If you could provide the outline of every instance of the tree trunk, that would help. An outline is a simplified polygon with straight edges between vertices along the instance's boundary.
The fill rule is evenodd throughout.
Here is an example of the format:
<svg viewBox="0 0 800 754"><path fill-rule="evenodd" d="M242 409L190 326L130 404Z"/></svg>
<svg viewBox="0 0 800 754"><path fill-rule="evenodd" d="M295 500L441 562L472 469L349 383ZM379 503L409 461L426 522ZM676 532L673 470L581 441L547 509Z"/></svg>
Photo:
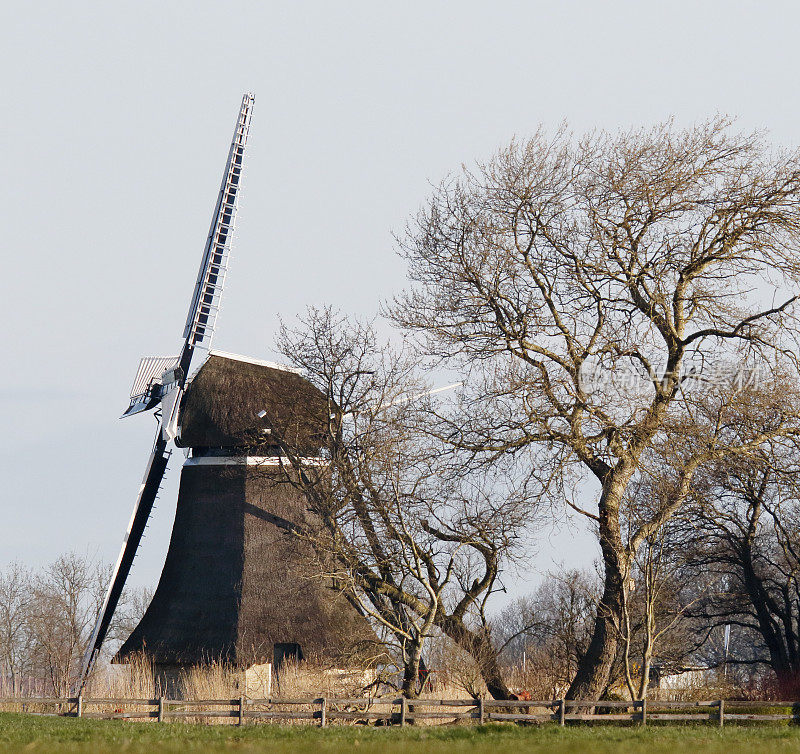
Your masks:
<svg viewBox="0 0 800 754"><path fill-rule="evenodd" d="M745 546L741 553L741 562L744 584L756 614L760 633L770 656L770 666L778 677L782 678L792 674L793 669L787 654L787 650L780 631L777 627L776 605L771 599L767 589L758 575L754 566L752 552L749 546Z"/></svg>
<svg viewBox="0 0 800 754"><path fill-rule="evenodd" d="M652 649L648 644L648 647L643 654L639 695L640 700L646 699L648 694L652 661Z"/></svg>
<svg viewBox="0 0 800 754"><path fill-rule="evenodd" d="M619 640L617 625L622 612L622 600L621 595L622 583L616 574L606 573L603 597L599 605L590 644L578 667L577 672L566 695L567 699L589 700L594 701L599 699L608 685L617 652Z"/></svg>
<svg viewBox="0 0 800 754"><path fill-rule="evenodd" d="M406 648L403 653L404 665L404 672L402 688L402 695L408 698L415 698L418 694L418 690L419 674L422 650L422 641L412 642L410 647Z"/></svg>
<svg viewBox="0 0 800 754"><path fill-rule="evenodd" d="M604 568L604 589L598 608L591 640L588 649L579 664L577 672L566 694L567 699L594 701L600 699L609 683L619 644L619 627L623 619L624 603L624 592L628 570L625 566L626 556L622 541L619 520L619 504L632 472L625 471L608 480L602 493L599 505L599 529Z"/></svg>
<svg viewBox="0 0 800 754"><path fill-rule="evenodd" d="M492 644L490 636L483 630L471 631L465 627L461 621L448 616L440 623L440 627L446 635L464 650L470 654L477 663L488 692L494 699L505 700L510 698L510 691L505 683L498 659L496 647Z"/></svg>
<svg viewBox="0 0 800 754"><path fill-rule="evenodd" d="M656 633L655 610L655 588L652 578L653 573L650 560L652 550L648 557L648 570L646 588L645 639L642 654L642 663L638 697L639 701L647 698Z"/></svg>
<svg viewBox="0 0 800 754"><path fill-rule="evenodd" d="M509 698L510 692L505 682L499 665L496 651L493 645L489 654L481 666L481 673L489 694L495 699L504 700ZM486 642L490 642L487 637Z"/></svg>

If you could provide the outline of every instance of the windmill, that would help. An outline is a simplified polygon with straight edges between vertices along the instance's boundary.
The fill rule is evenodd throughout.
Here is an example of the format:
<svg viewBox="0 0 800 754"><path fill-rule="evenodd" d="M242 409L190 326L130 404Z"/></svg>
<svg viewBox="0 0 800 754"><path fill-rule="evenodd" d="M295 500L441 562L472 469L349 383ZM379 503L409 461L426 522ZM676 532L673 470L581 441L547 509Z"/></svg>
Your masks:
<svg viewBox="0 0 800 754"><path fill-rule="evenodd" d="M259 676L268 665L308 655L333 660L352 656L353 647L375 641L365 622L339 592L321 578L311 547L287 536L275 519L312 523L305 499L283 476L284 458L256 415L266 406L277 428L310 463L327 464L320 450L329 408L323 394L294 369L253 358L209 350L226 269L254 96L244 95L186 323L180 355L142 358L124 417L154 409L159 425L139 494L113 575L85 654L80 682L83 687L103 644L166 469L169 442L185 451L172 534L160 580L145 614L111 661L123 663L144 653L152 663L155 684L179 699L186 667L219 663L245 671ZM188 378L193 355L197 347L209 349L202 364Z"/></svg>
<svg viewBox="0 0 800 754"><path fill-rule="evenodd" d="M131 393L130 403L123 416L128 416L155 409L158 427L141 486L108 588L83 659L80 683L83 687L105 639L167 468L169 456L168 444L176 439L179 410L194 352L197 347L209 348L213 334L225 277L238 200L244 153L252 115L254 95L248 92L243 97L226 163L183 334L183 344L180 354L174 357L146 357L141 360Z"/></svg>

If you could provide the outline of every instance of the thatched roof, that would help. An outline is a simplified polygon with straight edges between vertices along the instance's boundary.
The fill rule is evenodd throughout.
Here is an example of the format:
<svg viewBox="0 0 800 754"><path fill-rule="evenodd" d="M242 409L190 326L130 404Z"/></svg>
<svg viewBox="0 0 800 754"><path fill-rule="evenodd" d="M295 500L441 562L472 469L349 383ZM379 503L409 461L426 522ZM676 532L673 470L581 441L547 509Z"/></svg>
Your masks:
<svg viewBox="0 0 800 754"><path fill-rule="evenodd" d="M315 455L321 444L328 408L324 394L294 371L232 356L212 353L189 384L182 403L178 444L183 447L244 447L256 449L272 444L262 431L266 424L256 416L260 410L266 411L269 420L291 446L304 455Z"/></svg>

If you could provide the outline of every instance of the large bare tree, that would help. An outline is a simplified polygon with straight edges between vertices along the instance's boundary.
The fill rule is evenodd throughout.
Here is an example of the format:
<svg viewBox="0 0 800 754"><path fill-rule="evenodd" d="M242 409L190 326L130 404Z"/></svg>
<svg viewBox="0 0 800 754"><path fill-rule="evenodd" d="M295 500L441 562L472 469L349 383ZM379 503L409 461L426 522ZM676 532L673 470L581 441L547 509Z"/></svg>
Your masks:
<svg viewBox="0 0 800 754"><path fill-rule="evenodd" d="M643 456L663 438L664 428L680 413L687 422L685 382L724 362L760 362L787 345L794 317L800 262L800 158L797 153L771 151L760 135L735 133L722 118L683 131L669 125L614 135L597 133L575 140L563 129L551 139L541 132L529 140L513 143L486 163L441 183L400 240L414 285L392 308L396 322L423 335L429 354L467 370L471 377L462 420L451 422L448 436L454 448L471 450L480 461L529 452L535 464L548 460L560 478L581 469L597 481L596 500L577 509L595 523L602 555L604 585L591 640L568 695L596 700L606 687L618 647L618 633L632 559L639 546L682 506L692 472L701 461L691 456L671 502L624 538L620 515L627 488L640 472ZM722 447L697 447L704 453L723 453ZM766 434L781 432L781 418Z"/></svg>
<svg viewBox="0 0 800 754"><path fill-rule="evenodd" d="M490 694L504 699L508 694L492 639L485 605L500 587L500 569L514 554L525 521L530 519L533 505L523 484L515 487L513 474L499 475L490 471L466 473L457 459L442 452L441 443L429 429L430 403L411 354L380 346L371 327L348 321L327 310L311 310L298 327L281 329L280 349L326 397L329 416L320 440L326 463L308 463L265 416L265 422L285 461L284 483L294 484L306 497L311 522L274 522L310 543L319 557L319 574L327 576L378 629L389 633L401 650L404 669L403 692L414 696L424 644L439 631L476 659Z"/></svg>

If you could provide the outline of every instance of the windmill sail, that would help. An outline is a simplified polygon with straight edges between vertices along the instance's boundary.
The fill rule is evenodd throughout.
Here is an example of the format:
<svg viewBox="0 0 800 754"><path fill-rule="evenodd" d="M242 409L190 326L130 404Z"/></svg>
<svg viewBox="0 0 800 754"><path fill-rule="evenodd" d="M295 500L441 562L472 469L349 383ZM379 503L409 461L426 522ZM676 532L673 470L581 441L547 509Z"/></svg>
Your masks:
<svg viewBox="0 0 800 754"><path fill-rule="evenodd" d="M100 610L84 657L79 688L84 685L107 634L165 473L169 456L166 444L176 436L177 414L195 346L209 347L213 333L225 276L238 199L244 150L251 120L254 98L253 94L244 94L207 240L185 327L183 348L179 357L149 357L142 359L134 382L130 405L123 416L127 416L161 406L158 429L133 511L103 604Z"/></svg>
<svg viewBox="0 0 800 754"><path fill-rule="evenodd" d="M179 364L181 356L173 356L169 357L143 357L140 362L130 396L130 404L123 415L125 417L154 408L161 400L161 390L170 382L164 379L164 374L169 375Z"/></svg>
<svg viewBox="0 0 800 754"><path fill-rule="evenodd" d="M119 555L115 564L112 577L91 636L84 658L80 682L82 687L90 672L105 638L126 581L165 473L169 456L166 448L167 444L159 427L145 473Z"/></svg>
<svg viewBox="0 0 800 754"><path fill-rule="evenodd" d="M240 183L244 151L252 113L253 95L245 95L239 115L211 225L208 236L184 331L184 337L190 346L209 345L213 332L219 307L219 302L226 273L228 256L238 202L238 191Z"/></svg>

